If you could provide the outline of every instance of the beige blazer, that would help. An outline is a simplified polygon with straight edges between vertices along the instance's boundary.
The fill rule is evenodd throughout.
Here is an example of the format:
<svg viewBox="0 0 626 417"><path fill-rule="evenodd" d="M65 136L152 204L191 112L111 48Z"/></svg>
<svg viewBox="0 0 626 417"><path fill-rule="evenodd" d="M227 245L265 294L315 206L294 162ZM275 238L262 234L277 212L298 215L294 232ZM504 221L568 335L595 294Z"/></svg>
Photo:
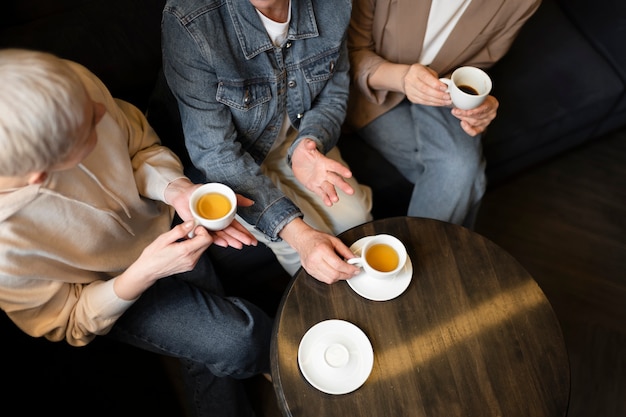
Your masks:
<svg viewBox="0 0 626 417"><path fill-rule="evenodd" d="M354 0L348 35L352 81L346 126L358 129L400 103L405 97L403 93L369 89L368 77L385 61L406 64L417 63L421 53L431 4L431 0ZM505 55L522 26L540 5L541 0L472 0L429 67L438 72L439 76L446 76L459 66L470 65L487 69Z"/></svg>

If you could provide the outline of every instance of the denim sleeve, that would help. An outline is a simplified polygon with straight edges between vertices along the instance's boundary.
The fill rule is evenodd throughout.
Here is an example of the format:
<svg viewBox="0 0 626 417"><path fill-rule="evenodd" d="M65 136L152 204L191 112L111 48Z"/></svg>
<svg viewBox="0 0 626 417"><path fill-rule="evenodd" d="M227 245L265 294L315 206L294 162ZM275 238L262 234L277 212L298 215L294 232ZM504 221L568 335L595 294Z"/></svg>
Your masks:
<svg viewBox="0 0 626 417"><path fill-rule="evenodd" d="M279 240L278 234L284 225L294 218L302 215L300 211L261 171L259 165L249 153L242 149L241 143L237 139L238 134L228 108L217 100L218 80L211 59L211 54L206 43L198 40L179 20L175 15L166 11L163 17L163 69L170 88L177 99L181 117L187 150L193 163L204 175L208 182L220 182L228 185L238 193L255 201L251 207L239 207L238 212L242 218L273 240Z"/></svg>

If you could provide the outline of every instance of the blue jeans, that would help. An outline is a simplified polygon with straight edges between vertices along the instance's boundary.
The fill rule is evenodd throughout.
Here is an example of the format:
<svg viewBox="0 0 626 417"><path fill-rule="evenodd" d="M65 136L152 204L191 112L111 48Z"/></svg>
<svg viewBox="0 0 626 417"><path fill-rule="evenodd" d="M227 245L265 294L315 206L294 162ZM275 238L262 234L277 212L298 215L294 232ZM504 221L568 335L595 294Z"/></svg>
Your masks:
<svg viewBox="0 0 626 417"><path fill-rule="evenodd" d="M361 138L380 153L402 173L414 186L407 214L413 216L437 219L472 228L482 198L486 188L485 164L480 136L471 137L462 130L459 119L453 116L450 108L425 106L414 104L405 99L399 105L376 119L357 132Z"/></svg>
<svg viewBox="0 0 626 417"><path fill-rule="evenodd" d="M115 324L107 337L156 353L180 359L191 408L197 417L222 416L254 416L241 380L260 373L269 372L269 354L272 320L259 308L241 299L226 297L206 253L193 271L161 279L146 291L136 302Z"/></svg>

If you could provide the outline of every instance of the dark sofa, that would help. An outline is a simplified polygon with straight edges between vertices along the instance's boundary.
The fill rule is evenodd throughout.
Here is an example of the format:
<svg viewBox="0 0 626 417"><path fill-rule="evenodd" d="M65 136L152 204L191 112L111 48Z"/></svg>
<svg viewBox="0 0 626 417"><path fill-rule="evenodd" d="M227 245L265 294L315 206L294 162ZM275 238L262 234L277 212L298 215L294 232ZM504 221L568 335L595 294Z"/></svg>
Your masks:
<svg viewBox="0 0 626 417"><path fill-rule="evenodd" d="M507 56L490 71L494 84L493 94L500 100L499 115L484 137L484 150L488 164L488 177L492 187L540 162L626 124L626 3L621 0L544 0L542 6L526 25ZM31 339L19 332L2 313L0 328L6 348L2 366L5 381L12 381L11 389L2 391L6 407L14 403L25 416L43 410L62 409L66 415L176 415L173 387L166 387L168 374L163 369L160 358L98 340L78 353L75 348ZM114 95L146 109L160 69L160 15L165 0L6 0L0 13L0 48L21 47L44 50L84 64L103 80ZM374 193L374 215L378 218L404 214L411 186L377 154L352 135L342 137L339 146L359 181L372 186ZM240 295L267 301L267 309L273 308L284 279L269 281L282 273L269 250L261 248L250 253L248 262L236 262L241 253L222 251L218 255L217 270L226 277L251 276L251 285L244 285L248 292ZM178 129L165 123L158 130L163 137ZM277 283L267 293L254 289ZM74 401L74 408L66 406L67 401ZM133 402L137 407L122 407Z"/></svg>
<svg viewBox="0 0 626 417"><path fill-rule="evenodd" d="M484 152L487 162L487 173L490 187L497 186L519 173L547 159L626 124L626 22L626 2L618 0L544 0L542 5L522 29L508 54L489 71L493 81L493 95L497 97L500 103L497 117L484 135ZM412 187L401 175L354 135L343 137L341 144L342 153L359 180L372 186L375 200L374 215L379 218L405 214Z"/></svg>

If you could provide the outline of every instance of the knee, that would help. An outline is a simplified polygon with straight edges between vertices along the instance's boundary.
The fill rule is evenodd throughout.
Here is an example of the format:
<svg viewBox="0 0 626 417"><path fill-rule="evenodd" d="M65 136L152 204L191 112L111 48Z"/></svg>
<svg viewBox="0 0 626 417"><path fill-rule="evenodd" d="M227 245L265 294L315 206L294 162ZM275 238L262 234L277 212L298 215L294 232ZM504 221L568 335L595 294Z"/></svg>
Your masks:
<svg viewBox="0 0 626 417"><path fill-rule="evenodd" d="M455 151L451 151L442 162L440 172L437 173L447 179L446 183L451 184L458 184L464 187L470 187L477 182L484 182L485 170L485 161L480 152Z"/></svg>
<svg viewBox="0 0 626 417"><path fill-rule="evenodd" d="M223 358L217 366L221 375L228 375L237 378L245 378L263 372L269 372L269 356L271 332L271 320L266 317L256 318L253 320L249 317L241 320L236 323L231 323L226 334L222 335L220 344L221 357Z"/></svg>

